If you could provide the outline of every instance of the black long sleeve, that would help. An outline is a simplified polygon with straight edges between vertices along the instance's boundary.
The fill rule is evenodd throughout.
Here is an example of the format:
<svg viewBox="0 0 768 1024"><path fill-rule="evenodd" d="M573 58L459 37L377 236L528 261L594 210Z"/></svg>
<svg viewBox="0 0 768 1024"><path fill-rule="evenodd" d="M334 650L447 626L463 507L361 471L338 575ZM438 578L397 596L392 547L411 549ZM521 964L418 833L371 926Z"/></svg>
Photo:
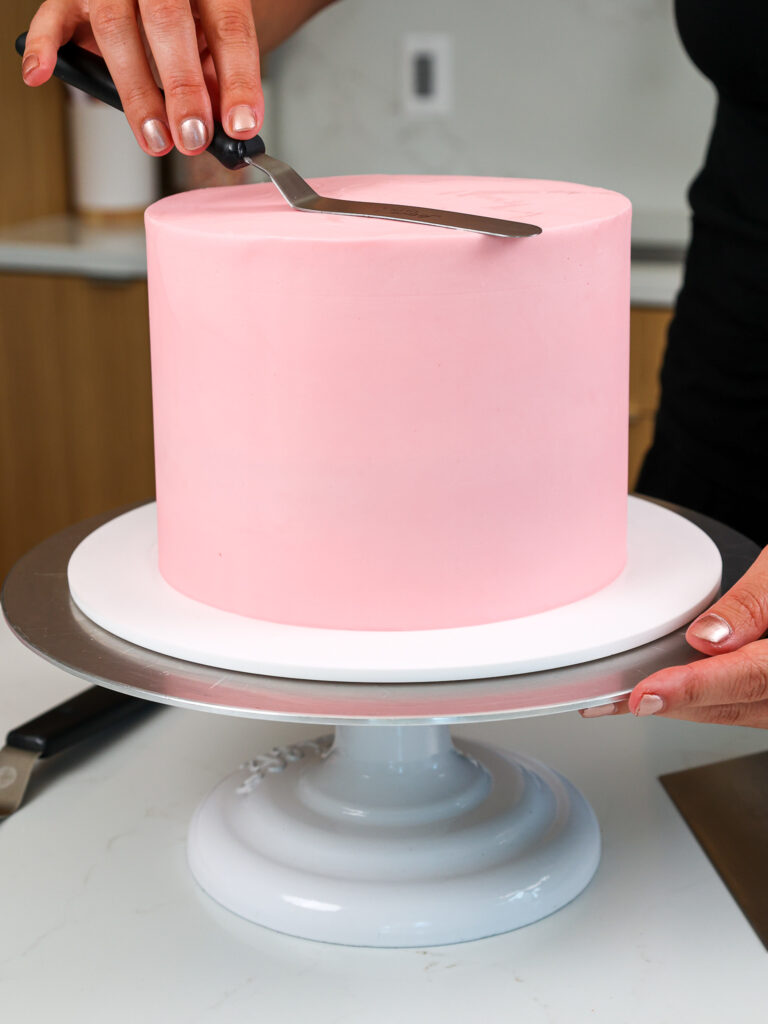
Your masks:
<svg viewBox="0 0 768 1024"><path fill-rule="evenodd" d="M718 89L718 108L704 165L688 193L693 214L693 229L683 285L669 333L669 343L662 374L662 393L654 443L640 475L638 491L692 507L735 527L762 544L768 541L768 6L765 0L676 0L678 31L691 57Z"/></svg>

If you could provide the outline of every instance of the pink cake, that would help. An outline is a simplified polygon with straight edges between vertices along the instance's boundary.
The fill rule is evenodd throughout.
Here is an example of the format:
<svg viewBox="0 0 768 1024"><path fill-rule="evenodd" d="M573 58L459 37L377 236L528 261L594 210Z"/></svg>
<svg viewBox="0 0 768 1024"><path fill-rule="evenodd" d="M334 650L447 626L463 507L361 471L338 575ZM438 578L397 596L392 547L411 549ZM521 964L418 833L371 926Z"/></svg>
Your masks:
<svg viewBox="0 0 768 1024"><path fill-rule="evenodd" d="M369 176L314 181L320 194L431 206L532 222L544 228L541 236L510 240L433 227L292 211L270 184L196 191L164 199L147 210L147 227L160 571L172 588L209 605L274 622L341 629L416 630L473 625L529 615L583 598L610 583L625 565L630 203L615 192L558 182L480 178Z"/></svg>

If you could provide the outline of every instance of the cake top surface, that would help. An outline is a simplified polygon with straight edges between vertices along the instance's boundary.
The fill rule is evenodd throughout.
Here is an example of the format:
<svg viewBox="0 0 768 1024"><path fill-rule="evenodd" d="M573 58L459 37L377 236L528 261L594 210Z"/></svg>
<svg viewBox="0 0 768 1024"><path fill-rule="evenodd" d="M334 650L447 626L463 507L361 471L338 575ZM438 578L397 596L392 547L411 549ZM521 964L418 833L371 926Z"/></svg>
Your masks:
<svg viewBox="0 0 768 1024"><path fill-rule="evenodd" d="M628 214L631 202L621 194L605 189L558 181L459 176L363 175L313 179L309 182L319 194L349 200L363 200L425 206L538 224L544 231L563 230ZM149 207L145 215L148 226L161 226L186 233L226 237L295 239L324 241L393 238L448 238L467 233L442 230L430 225L405 223L372 218L311 213L293 210L270 182L261 184L196 190L167 197Z"/></svg>

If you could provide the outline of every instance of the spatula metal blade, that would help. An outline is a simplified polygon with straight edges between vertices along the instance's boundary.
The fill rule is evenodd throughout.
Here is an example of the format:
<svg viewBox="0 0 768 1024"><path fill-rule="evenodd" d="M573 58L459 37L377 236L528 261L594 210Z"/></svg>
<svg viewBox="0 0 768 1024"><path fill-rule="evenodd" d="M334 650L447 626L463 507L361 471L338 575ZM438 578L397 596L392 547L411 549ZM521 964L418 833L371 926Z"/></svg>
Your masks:
<svg viewBox="0 0 768 1024"><path fill-rule="evenodd" d="M500 237L516 238L533 236L541 233L541 228L535 225L484 216L419 207L375 202L342 200L318 195L311 187L291 166L265 153L245 158L247 162L267 175L292 207L307 212L327 213L400 221L468 231Z"/></svg>
<svg viewBox="0 0 768 1024"><path fill-rule="evenodd" d="M541 234L541 229L532 225L483 216L420 207L360 201L350 201L318 196L317 200L311 204L302 205L300 208L308 211L367 217L415 223L426 223L434 226L467 231L500 237L518 238Z"/></svg>

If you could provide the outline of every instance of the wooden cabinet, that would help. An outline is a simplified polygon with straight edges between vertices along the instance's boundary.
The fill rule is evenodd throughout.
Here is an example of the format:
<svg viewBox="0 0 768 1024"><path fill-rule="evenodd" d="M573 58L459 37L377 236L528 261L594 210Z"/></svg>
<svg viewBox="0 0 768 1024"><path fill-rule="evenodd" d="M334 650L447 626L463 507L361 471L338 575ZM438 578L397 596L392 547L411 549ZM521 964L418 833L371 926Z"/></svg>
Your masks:
<svg viewBox="0 0 768 1024"><path fill-rule="evenodd" d="M106 283L79 278L5 274L0 276L0 575L4 577L14 561L30 547L68 524L126 503L152 497L154 487L146 282Z"/></svg>
<svg viewBox="0 0 768 1024"><path fill-rule="evenodd" d="M637 308L632 310L631 319L629 430L629 489L633 490L645 455L653 440L655 412L659 402L659 375L666 346L667 330L672 314L670 309Z"/></svg>

